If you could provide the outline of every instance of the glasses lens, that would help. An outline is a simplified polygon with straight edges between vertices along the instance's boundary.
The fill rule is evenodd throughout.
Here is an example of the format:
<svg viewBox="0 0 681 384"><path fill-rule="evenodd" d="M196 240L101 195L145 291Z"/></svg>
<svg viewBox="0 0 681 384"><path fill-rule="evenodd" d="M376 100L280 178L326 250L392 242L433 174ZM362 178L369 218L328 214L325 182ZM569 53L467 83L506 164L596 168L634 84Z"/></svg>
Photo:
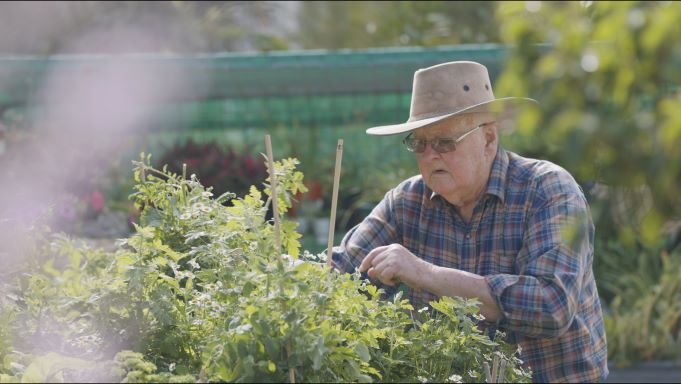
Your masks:
<svg viewBox="0 0 681 384"><path fill-rule="evenodd" d="M444 153L449 152L454 150L456 146L456 140L448 138L440 138L434 140L432 145L434 150L440 153Z"/></svg>
<svg viewBox="0 0 681 384"><path fill-rule="evenodd" d="M425 140L412 138L405 138L404 142L408 150L412 152L420 153L424 151L425 149L426 144Z"/></svg>

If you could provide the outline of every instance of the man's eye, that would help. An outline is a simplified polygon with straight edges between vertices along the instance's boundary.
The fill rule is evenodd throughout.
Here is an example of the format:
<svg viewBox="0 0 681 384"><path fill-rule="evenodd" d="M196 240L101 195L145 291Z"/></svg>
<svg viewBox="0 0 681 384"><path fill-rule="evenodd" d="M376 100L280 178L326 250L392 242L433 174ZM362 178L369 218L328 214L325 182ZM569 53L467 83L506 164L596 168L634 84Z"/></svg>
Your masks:
<svg viewBox="0 0 681 384"><path fill-rule="evenodd" d="M440 147L448 147L454 144L456 140L452 139L439 139L436 141L436 145Z"/></svg>

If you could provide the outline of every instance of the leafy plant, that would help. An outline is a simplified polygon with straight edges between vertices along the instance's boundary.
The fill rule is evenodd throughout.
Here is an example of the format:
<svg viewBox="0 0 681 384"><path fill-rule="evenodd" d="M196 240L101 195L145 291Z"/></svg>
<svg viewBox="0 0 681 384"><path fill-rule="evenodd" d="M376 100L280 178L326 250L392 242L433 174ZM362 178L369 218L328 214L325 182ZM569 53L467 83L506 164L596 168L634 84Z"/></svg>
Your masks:
<svg viewBox="0 0 681 384"><path fill-rule="evenodd" d="M609 357L615 363L622 366L630 365L643 360L681 359L681 283L678 278L681 274L681 253L678 251L670 253L661 246L655 247L641 247L635 258L626 254L632 250L614 241L601 249L601 253L609 253L607 260L615 260L618 256L623 264L610 266L608 275L604 275L602 285L607 292L615 292L609 301L609 312L606 318L606 330L608 337ZM634 269L638 273L630 273Z"/></svg>
<svg viewBox="0 0 681 384"><path fill-rule="evenodd" d="M619 238L630 243L636 238L652 246L657 240L666 221L680 218L679 181L681 177L681 155L677 149L681 143L681 100L678 85L681 81L681 53L678 42L681 26L677 21L681 13L681 2L542 2L532 8L520 2L500 2L497 11L504 42L514 47L510 52L496 90L499 95L516 95L534 97L541 102L541 109L526 112L521 116L516 134L519 152L552 160L568 169L582 185L599 185L604 193L592 203L599 238Z"/></svg>
<svg viewBox="0 0 681 384"><path fill-rule="evenodd" d="M477 301L446 297L417 312L399 294L388 300L381 299L383 292L356 275L338 273L325 265L323 254L300 253L296 223L284 220L285 211L291 207L291 197L303 189L303 175L295 170L298 161L289 158L274 164L280 187L277 196L272 196L266 183L264 192L253 186L245 197L236 198L229 192L213 198L211 190L203 187L194 174L188 180L167 170L152 168L149 156L136 163L134 175L137 185L133 199L142 210L135 234L122 241L114 254L87 248L64 237L51 235L44 247L38 247L26 272L11 287L11 316L2 319L18 338L0 351L23 351L9 359L16 364L0 368L3 379L51 381L91 378L92 366L100 367L98 379L130 381L276 381L439 381L482 382L485 363L505 361L504 381L530 381L530 373L517 358L517 348L504 342L500 333L493 341L476 326L480 319ZM277 198L281 212L281 240L285 255L276 252L272 222L266 216L270 199ZM232 198L230 207L222 204Z"/></svg>

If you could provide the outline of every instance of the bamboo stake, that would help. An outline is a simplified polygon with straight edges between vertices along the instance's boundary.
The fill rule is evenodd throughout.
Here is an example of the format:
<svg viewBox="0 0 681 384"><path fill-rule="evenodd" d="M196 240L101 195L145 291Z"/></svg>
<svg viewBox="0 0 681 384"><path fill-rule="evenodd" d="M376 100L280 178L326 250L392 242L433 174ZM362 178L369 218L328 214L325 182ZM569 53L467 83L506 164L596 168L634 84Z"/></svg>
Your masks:
<svg viewBox="0 0 681 384"><path fill-rule="evenodd" d="M488 362L483 362L483 366L486 380L484 381L487 383L493 383L494 381L490 372L490 368Z"/></svg>
<svg viewBox="0 0 681 384"><path fill-rule="evenodd" d="M327 255L326 264L331 267L332 263L332 249L334 240L334 236L336 216L337 203L339 183L343 149L343 139L339 139L337 145L335 169L334 174L332 198L331 213L330 212L329 234L327 246Z"/></svg>
<svg viewBox="0 0 681 384"><path fill-rule="evenodd" d="M275 234L276 257L278 258L278 262L281 262L281 249L280 226L279 219L278 202L276 190L277 181L276 178L274 165L272 148L270 135L268 133L265 137L266 152L268 160L268 164L270 171L271 194ZM289 383L296 383L295 374L295 367L289 367L288 374ZM285 350L287 358L291 356L290 343L286 343Z"/></svg>
<svg viewBox="0 0 681 384"><path fill-rule="evenodd" d="M498 355L495 354L493 358L491 376L494 383L498 383L497 382L499 363L499 359Z"/></svg>
<svg viewBox="0 0 681 384"><path fill-rule="evenodd" d="M507 365L507 360L503 359L500 365L500 366L497 379L496 381L497 383L501 383L504 382L504 378L505 372Z"/></svg>
<svg viewBox="0 0 681 384"><path fill-rule="evenodd" d="M272 150L271 139L269 133L265 137L266 150L270 172L271 195L272 203L273 214L275 235L275 244L277 257L281 257L281 247L280 228L278 208L278 202L276 190L276 177L274 168L274 164Z"/></svg>
<svg viewBox="0 0 681 384"><path fill-rule="evenodd" d="M290 367L288 373L288 375L289 383L296 383L295 374L295 367ZM287 356L290 357L291 355L290 342L286 347Z"/></svg>

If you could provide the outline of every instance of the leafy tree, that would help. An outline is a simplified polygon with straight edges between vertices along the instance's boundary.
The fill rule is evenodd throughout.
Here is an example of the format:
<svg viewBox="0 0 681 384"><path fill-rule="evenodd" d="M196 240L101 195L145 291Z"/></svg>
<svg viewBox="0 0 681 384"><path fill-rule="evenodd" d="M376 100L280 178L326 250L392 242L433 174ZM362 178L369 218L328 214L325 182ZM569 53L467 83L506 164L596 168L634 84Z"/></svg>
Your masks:
<svg viewBox="0 0 681 384"><path fill-rule="evenodd" d="M298 16L299 32L291 38L304 48L325 49L382 47L391 46L429 46L468 43L481 43L498 41L498 31L494 22L494 2L401 1L393 2L371 1L354 2L348 1L336 1L332 2L301 2Z"/></svg>
<svg viewBox="0 0 681 384"><path fill-rule="evenodd" d="M681 23L681 2L501 2L497 14L504 42L514 47L509 56L505 70L497 86L498 95L526 95L539 99L541 110L525 113L521 118L515 144L524 152L553 160L570 170L582 185L596 187L589 190L597 200L593 205L598 232L603 239L618 238L631 245L636 238L650 245L660 238L662 225L681 216L681 151L681 94L677 91L681 80Z"/></svg>
<svg viewBox="0 0 681 384"><path fill-rule="evenodd" d="M118 53L141 52L169 52L178 53L253 50L287 49L288 46L274 22L278 13L283 9L284 4L280 2L247 1L157 2L118 1L114 2L83 1L79 2L60 2L39 4L15 2L0 3L0 53L39 55L47 55L59 53Z"/></svg>

